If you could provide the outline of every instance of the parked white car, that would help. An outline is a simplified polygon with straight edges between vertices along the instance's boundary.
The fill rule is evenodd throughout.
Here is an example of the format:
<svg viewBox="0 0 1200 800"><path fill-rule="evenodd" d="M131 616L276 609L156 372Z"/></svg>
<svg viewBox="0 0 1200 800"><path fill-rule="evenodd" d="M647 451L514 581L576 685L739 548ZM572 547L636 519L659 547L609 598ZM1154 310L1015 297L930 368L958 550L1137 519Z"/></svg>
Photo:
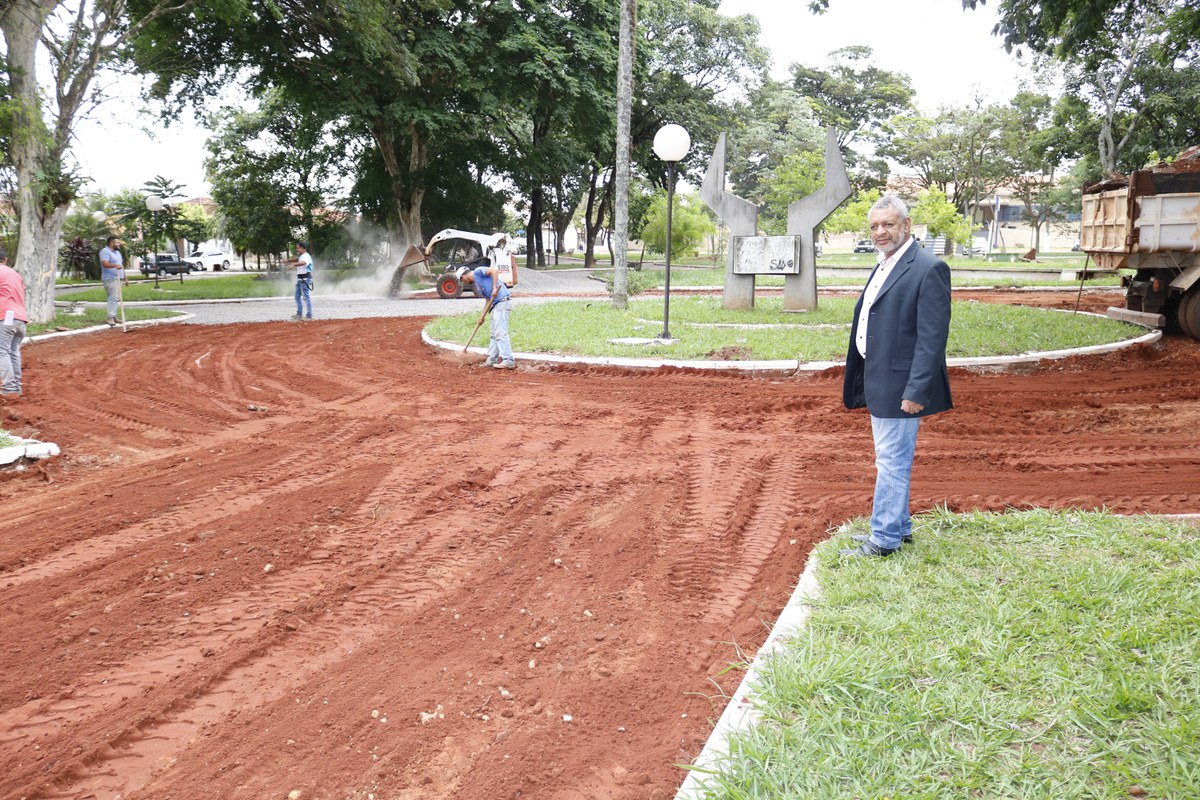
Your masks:
<svg viewBox="0 0 1200 800"><path fill-rule="evenodd" d="M186 260L193 265L193 268L202 271L210 269L214 271L226 271L230 269L231 262L229 255L219 250L209 250L205 251L197 250L189 254Z"/></svg>

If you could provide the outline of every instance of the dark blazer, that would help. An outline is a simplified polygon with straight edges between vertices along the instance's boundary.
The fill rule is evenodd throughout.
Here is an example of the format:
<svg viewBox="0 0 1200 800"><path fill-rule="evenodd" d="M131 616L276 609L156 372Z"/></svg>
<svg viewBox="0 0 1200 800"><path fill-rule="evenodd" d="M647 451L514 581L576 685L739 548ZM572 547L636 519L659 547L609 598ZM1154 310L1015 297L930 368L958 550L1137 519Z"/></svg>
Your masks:
<svg viewBox="0 0 1200 800"><path fill-rule="evenodd" d="M907 399L925 407L917 416L927 416L952 408L945 354L950 320L950 273L947 265L913 241L893 269L870 310L866 362L860 355L855 344L859 316L863 301L861 293L855 307L846 364L843 394L845 406L852 409L866 406L872 415L881 418L900 418L910 416L901 410L901 399Z"/></svg>

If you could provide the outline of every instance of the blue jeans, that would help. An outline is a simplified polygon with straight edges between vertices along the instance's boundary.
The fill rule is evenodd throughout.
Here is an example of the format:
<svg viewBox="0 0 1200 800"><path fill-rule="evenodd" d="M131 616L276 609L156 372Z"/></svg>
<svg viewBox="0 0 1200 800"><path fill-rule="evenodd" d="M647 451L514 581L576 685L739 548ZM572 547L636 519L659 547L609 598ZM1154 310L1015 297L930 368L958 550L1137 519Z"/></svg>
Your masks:
<svg viewBox="0 0 1200 800"><path fill-rule="evenodd" d="M301 317L305 315L302 309L302 301L307 307L307 317L312 318L312 304L311 300L312 278L298 278L295 290L296 315Z"/></svg>
<svg viewBox="0 0 1200 800"><path fill-rule="evenodd" d="M489 359L498 359L511 364L514 360L508 330L511 307L511 299L496 303L490 312L490 341L487 353Z"/></svg>
<svg viewBox="0 0 1200 800"><path fill-rule="evenodd" d="M891 549L900 547L902 537L911 534L912 523L909 512L910 480L920 419L916 416L900 418L880 418L871 416L876 459L877 476L872 511L870 540L879 547Z"/></svg>
<svg viewBox="0 0 1200 800"><path fill-rule="evenodd" d="M21 380L22 372L20 347L26 331L26 323L18 320L14 320L12 326L0 324L0 391L7 393L18 393L22 391Z"/></svg>

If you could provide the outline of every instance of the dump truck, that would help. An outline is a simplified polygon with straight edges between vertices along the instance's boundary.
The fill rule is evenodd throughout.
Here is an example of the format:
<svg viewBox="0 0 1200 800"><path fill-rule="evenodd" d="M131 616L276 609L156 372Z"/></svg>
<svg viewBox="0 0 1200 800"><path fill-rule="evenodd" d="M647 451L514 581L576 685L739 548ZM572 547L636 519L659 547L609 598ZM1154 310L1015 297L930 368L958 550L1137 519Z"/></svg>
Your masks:
<svg viewBox="0 0 1200 800"><path fill-rule="evenodd" d="M504 234L485 234L454 229L444 229L433 236L424 247L411 246L392 276L390 296L398 296L402 288L404 272L409 268L424 263L435 273L435 287L439 296L446 299L456 298L462 295L467 285L477 297L478 290L473 283L464 282L463 275L479 266L496 266L501 280L511 289L517 281L516 257L508 250L508 236Z"/></svg>
<svg viewBox="0 0 1200 800"><path fill-rule="evenodd" d="M1200 147L1194 147L1179 155L1175 161L1088 186L1083 194L1080 249L1089 255L1099 270L1121 270L1125 299L1125 308L1108 308L1108 317L1183 333L1200 341Z"/></svg>

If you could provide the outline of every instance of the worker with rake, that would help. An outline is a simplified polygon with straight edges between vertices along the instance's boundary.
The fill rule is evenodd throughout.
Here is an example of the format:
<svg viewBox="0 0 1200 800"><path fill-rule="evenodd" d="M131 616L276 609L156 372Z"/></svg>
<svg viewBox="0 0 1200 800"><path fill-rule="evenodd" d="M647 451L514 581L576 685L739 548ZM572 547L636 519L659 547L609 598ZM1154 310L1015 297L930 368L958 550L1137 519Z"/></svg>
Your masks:
<svg viewBox="0 0 1200 800"><path fill-rule="evenodd" d="M477 267L470 272L464 274L464 282L473 282L478 289L480 295L488 299L483 315L490 315L490 338L485 365L497 369L512 370L516 367L509 337L509 319L511 308L511 292L501 277L499 267L494 263L496 259L489 259L489 264ZM503 247L505 242L502 238L496 247Z"/></svg>

